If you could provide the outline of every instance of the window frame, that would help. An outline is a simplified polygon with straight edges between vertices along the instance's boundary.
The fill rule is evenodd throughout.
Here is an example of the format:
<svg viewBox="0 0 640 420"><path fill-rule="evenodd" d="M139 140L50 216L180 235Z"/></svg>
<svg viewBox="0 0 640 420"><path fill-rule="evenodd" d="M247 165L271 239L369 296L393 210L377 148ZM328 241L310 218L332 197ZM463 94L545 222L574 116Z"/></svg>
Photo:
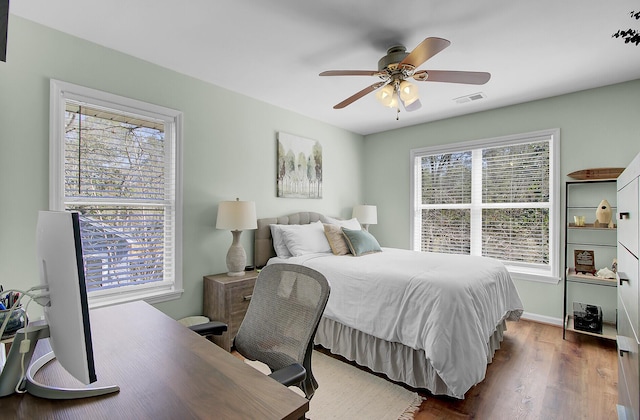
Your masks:
<svg viewBox="0 0 640 420"><path fill-rule="evenodd" d="M561 198L559 169L560 165L560 129L557 128L504 136L411 149L410 154L410 249L421 251L420 234L415 230L421 226L421 215L423 207L421 201L421 169L420 160L423 156L466 151L540 141L546 138L550 141L549 154L549 185L550 189L549 194L549 261L548 270L532 269L516 264L504 263L514 279L526 280L557 284L561 279L560 248Z"/></svg>
<svg viewBox="0 0 640 420"><path fill-rule="evenodd" d="M175 209L172 251L168 253L173 259L173 271L167 280L158 285L153 283L133 286L124 286L106 290L91 291L88 295L89 307L93 308L139 300L154 303L180 298L183 292L182 229L183 200L182 195L182 148L183 112L102 91L57 80L51 78L50 85L49 191L49 210L60 211L65 210L65 187L64 183L65 161L64 153L65 147L65 132L64 134L66 101L70 100L151 118L164 120L165 126L165 139L173 143L173 156L170 157L175 165L175 187L173 204Z"/></svg>

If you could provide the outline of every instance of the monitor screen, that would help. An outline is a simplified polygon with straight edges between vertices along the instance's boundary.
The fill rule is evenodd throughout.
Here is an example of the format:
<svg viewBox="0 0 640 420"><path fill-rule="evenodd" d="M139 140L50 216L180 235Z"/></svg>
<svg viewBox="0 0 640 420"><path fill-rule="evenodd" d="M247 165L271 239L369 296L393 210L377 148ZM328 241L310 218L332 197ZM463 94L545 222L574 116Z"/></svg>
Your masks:
<svg viewBox="0 0 640 420"><path fill-rule="evenodd" d="M37 257L39 265L41 283L48 288L50 302L44 309L45 319L50 331L50 345L59 363L72 375L83 383L88 384L96 381L84 268L80 230L79 214L68 212L42 211L38 215L37 230Z"/></svg>
<svg viewBox="0 0 640 420"><path fill-rule="evenodd" d="M0 61L6 62L7 50L8 27L9 9L9 0L0 0Z"/></svg>

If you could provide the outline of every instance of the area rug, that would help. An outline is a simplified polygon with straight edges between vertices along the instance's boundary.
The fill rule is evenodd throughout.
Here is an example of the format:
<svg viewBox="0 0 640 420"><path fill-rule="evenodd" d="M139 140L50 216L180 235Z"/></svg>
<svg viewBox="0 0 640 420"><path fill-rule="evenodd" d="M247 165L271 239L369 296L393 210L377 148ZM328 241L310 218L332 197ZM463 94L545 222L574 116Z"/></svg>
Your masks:
<svg viewBox="0 0 640 420"><path fill-rule="evenodd" d="M314 375L319 383L319 387L310 402L310 409L305 418L312 420L341 419L393 420L401 419L406 420L413 419L415 413L424 399L417 394L365 371L319 352L315 350L312 357L312 366ZM268 368L256 362L247 362L252 366L268 374ZM304 395L297 387L291 387L295 392Z"/></svg>

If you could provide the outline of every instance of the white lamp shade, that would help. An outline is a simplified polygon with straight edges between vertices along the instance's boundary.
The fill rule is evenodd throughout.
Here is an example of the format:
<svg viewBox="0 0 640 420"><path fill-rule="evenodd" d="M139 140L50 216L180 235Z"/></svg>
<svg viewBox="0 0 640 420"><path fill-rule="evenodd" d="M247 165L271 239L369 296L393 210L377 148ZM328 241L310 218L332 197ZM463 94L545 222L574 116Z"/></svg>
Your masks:
<svg viewBox="0 0 640 420"><path fill-rule="evenodd" d="M257 229L257 222L255 202L249 201L240 201L237 198L236 201L223 201L219 203L216 226L217 229L236 230L240 231L245 230Z"/></svg>
<svg viewBox="0 0 640 420"><path fill-rule="evenodd" d="M362 225L377 224L377 207L374 205L356 205L353 209L352 217L356 218Z"/></svg>

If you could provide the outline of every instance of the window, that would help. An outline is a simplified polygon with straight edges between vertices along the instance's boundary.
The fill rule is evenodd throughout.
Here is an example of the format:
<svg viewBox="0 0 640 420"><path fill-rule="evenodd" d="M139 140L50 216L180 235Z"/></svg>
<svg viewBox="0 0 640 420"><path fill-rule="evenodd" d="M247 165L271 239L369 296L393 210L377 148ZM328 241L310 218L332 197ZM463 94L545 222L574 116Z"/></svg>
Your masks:
<svg viewBox="0 0 640 420"><path fill-rule="evenodd" d="M178 297L182 291L181 260L181 227L180 142L182 114L177 111L59 81L51 80L50 206L52 210L79 211L89 303L92 307L140 299L155 302Z"/></svg>
<svg viewBox="0 0 640 420"><path fill-rule="evenodd" d="M559 194L557 170L559 130L549 130L534 133L412 150L411 157L414 174L412 178L412 248L419 251L464 254L492 257L501 260L516 277L552 282L559 281Z"/></svg>

